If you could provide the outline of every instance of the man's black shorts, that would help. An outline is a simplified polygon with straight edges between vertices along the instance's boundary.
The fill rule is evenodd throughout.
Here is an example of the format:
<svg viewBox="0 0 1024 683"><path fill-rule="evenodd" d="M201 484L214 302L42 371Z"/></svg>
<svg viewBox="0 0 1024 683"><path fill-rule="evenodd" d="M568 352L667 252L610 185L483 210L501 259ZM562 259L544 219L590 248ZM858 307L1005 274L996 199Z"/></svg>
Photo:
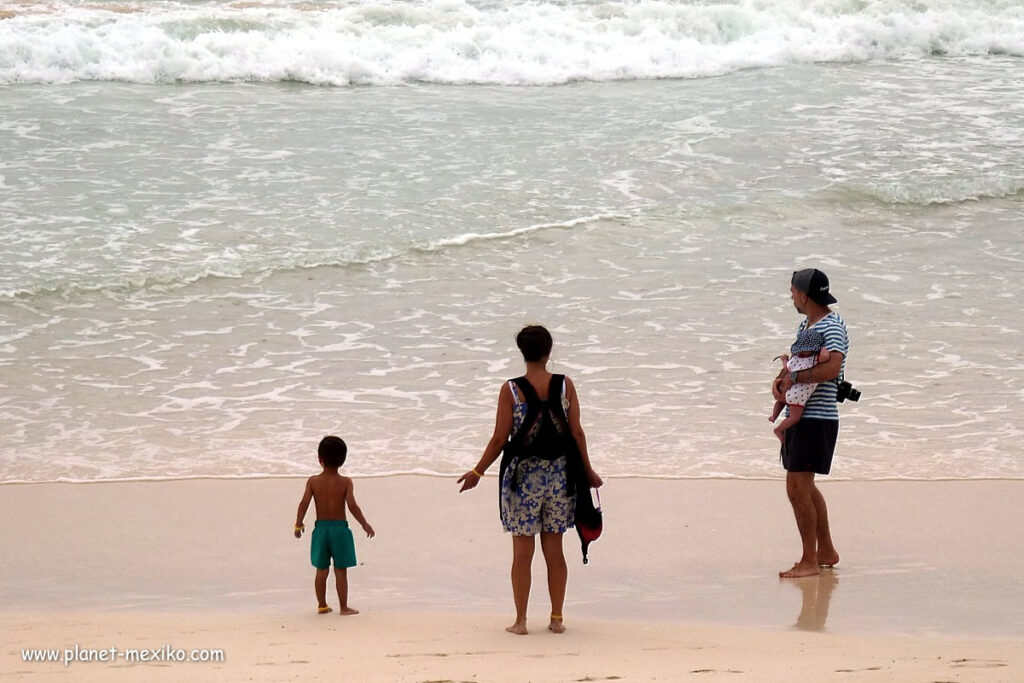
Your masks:
<svg viewBox="0 0 1024 683"><path fill-rule="evenodd" d="M799 421L785 432L785 438L781 448L781 460L785 469L790 472L812 472L824 475L829 474L839 429L839 421L806 418Z"/></svg>

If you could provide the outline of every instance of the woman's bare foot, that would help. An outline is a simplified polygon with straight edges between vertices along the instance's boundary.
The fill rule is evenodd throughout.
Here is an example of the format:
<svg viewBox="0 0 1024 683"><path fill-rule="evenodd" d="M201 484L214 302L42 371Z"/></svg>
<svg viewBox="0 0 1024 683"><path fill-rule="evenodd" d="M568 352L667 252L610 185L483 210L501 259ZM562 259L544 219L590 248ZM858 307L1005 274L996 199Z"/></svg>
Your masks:
<svg viewBox="0 0 1024 683"><path fill-rule="evenodd" d="M528 633L525 620L523 621L517 621L512 625L506 628L507 632L517 635L527 635Z"/></svg>
<svg viewBox="0 0 1024 683"><path fill-rule="evenodd" d="M565 632L565 627L561 616L552 615L549 624L548 629L554 633L560 634Z"/></svg>
<svg viewBox="0 0 1024 683"><path fill-rule="evenodd" d="M820 574L820 570L817 564L806 564L802 562L797 562L790 570L779 572L779 578L801 578L805 577L816 576Z"/></svg>
<svg viewBox="0 0 1024 683"><path fill-rule="evenodd" d="M359 611L348 607L342 607L339 611L339 616L347 616L352 615L359 614Z"/></svg>

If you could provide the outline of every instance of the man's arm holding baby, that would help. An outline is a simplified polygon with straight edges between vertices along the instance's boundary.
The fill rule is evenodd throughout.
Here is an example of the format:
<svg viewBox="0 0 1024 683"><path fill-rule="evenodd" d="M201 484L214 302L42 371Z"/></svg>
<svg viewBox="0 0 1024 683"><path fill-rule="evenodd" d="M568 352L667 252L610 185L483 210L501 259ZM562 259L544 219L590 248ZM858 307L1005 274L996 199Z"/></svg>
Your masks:
<svg viewBox="0 0 1024 683"><path fill-rule="evenodd" d="M826 362L820 362L812 368L796 372L795 383L819 383L833 380L839 377L841 371L844 353L838 352L828 352L828 356Z"/></svg>
<svg viewBox="0 0 1024 683"><path fill-rule="evenodd" d="M812 368L797 372L795 382L785 364L772 383L772 395L777 400L785 400L785 395L794 383L819 383L837 379L841 371L844 354L840 352L831 352L823 347L818 358L818 363Z"/></svg>

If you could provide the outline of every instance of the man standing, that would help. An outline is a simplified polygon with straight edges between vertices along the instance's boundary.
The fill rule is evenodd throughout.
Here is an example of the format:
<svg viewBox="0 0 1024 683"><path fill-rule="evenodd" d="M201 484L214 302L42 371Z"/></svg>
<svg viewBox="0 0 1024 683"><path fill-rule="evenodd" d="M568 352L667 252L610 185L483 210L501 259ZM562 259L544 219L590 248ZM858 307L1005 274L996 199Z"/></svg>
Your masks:
<svg viewBox="0 0 1024 683"><path fill-rule="evenodd" d="M837 384L833 381L843 375L849 344L845 322L829 306L838 302L829 292L829 279L818 269L804 269L794 273L791 282L791 296L796 310L805 317L798 330L813 329L824 335L825 346L831 353L828 361L808 369L789 374L781 373L773 383L772 392L776 400L785 400L786 391L795 383L817 383L817 387L807 402L802 419L786 431L781 450L782 463L787 472L787 493L793 509L802 544L802 557L793 567L778 574L783 578L795 578L818 575L820 566L833 566L840 561L831 537L826 503L814 480L815 474L828 475L839 430L839 420L836 402Z"/></svg>

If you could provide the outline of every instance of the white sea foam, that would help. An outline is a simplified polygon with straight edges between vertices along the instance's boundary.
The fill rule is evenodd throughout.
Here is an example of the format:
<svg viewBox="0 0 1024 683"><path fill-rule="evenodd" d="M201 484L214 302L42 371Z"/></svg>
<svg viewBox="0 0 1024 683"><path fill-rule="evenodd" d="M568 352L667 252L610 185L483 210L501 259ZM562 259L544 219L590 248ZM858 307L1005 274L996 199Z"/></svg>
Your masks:
<svg viewBox="0 0 1024 683"><path fill-rule="evenodd" d="M514 238L549 229L570 228L603 220L626 220L627 216L612 214L598 214L560 222L536 224L496 233L467 233L448 238L437 240L423 247L417 247L415 251L428 252L438 251L450 247L464 246L476 242Z"/></svg>
<svg viewBox="0 0 1024 683"><path fill-rule="evenodd" d="M587 80L706 77L743 69L812 62L853 62L934 55L1024 54L1024 12L1015 0L921 0L915 3L889 2L853 3L742 0L718 4L640 0L636 2L553 2L475 4L458 0L397 3L377 2L275 3L224 5L217 3L42 3L9 9L13 16L0 22L0 83L61 83L85 80L113 80L146 83L232 81L294 81L325 85L431 83L545 85Z"/></svg>
<svg viewBox="0 0 1024 683"><path fill-rule="evenodd" d="M1012 197L1024 193L1024 179L1001 176L988 177L982 176L971 178L959 178L948 181L924 180L889 183L864 184L850 189L879 201L890 204L937 205L979 201Z"/></svg>
<svg viewBox="0 0 1024 683"><path fill-rule="evenodd" d="M412 253L427 254L496 240L511 239L548 230L572 228L602 220L624 220L627 216L615 214L599 214L556 222L535 224L492 233L468 233L424 242L358 251L345 247L338 249L316 249L306 253L288 253L261 258L255 255L243 257L229 253L221 254L215 265L196 266L187 261L169 269L129 273L109 272L93 276L76 276L67 280L50 279L33 287L0 289L0 300L17 300L50 295L66 296L70 294L113 290L130 292L156 288L170 288L193 284L204 280L217 278L236 279L252 276L258 280L277 274L294 271L315 269L327 266L350 266L367 265L388 261ZM215 331L199 330L194 334L231 333L230 327Z"/></svg>

